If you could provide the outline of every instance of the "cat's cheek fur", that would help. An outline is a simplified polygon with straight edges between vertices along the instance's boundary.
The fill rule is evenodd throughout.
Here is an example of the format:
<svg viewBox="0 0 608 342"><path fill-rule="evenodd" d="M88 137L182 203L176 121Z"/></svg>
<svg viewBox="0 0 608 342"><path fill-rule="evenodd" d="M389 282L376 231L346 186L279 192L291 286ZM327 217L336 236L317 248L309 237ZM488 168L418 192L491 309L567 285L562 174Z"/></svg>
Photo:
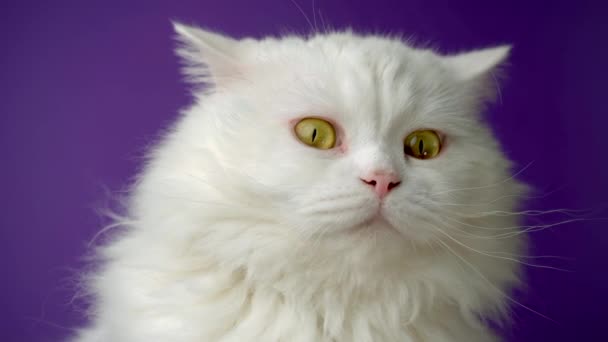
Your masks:
<svg viewBox="0 0 608 342"><path fill-rule="evenodd" d="M179 53L189 61L187 72L192 79L213 82L211 91L196 92L197 101L150 154L149 161L132 191L123 230L97 251L101 261L96 271L88 275L88 291L92 299L92 324L73 339L78 342L242 342L246 341L343 342L498 341L480 317L499 320L508 316L509 290L520 283L517 256L525 252L525 240L520 233L496 239L496 231L518 225L518 216L496 216L495 211L514 211L525 187L510 177L510 164L502 155L494 138L477 116L481 98L476 90L489 88L485 78L506 56L506 47L445 58L429 51L414 49L397 40L374 36L364 37L346 32L312 37L238 41L178 24L176 29L187 46ZM297 141L286 122L303 113L321 113L340 125L348 149L336 156L313 150ZM450 146L434 160L409 160L403 153L403 137L420 126L445 132ZM382 202L360 177L375 170L389 171L400 177L401 183ZM379 209L384 219L373 220Z"/></svg>

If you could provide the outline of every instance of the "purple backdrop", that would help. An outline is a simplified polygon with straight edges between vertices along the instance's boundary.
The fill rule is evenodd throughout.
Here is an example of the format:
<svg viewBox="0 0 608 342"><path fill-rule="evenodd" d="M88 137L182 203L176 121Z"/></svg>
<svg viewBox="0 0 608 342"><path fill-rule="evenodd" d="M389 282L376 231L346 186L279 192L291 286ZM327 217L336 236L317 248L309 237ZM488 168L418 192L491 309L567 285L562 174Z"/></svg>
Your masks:
<svg viewBox="0 0 608 342"><path fill-rule="evenodd" d="M178 72L178 63L174 55L170 18L199 24L237 36L274 34L288 31L309 31L309 24L291 0L266 1L232 0L219 2L185 1L130 1L4 1L0 7L0 143L2 194L0 262L5 275L0 285L2 341L57 341L83 320L71 302L73 291L70 278L82 263L87 244L103 222L94 209L106 203L105 189L120 190L135 173L144 148L190 99ZM532 164L519 176L535 186L544 197L529 202L529 208L606 208L608 143L603 133L608 121L604 91L607 78L606 15L601 3L554 1L419 0L393 1L316 0L314 17L320 26L320 17L335 27L351 26L362 31L405 32L448 52L509 42L514 44L508 81L502 89L502 101L491 108L489 117L509 156L521 165ZM565 267L573 272L528 268L529 290L516 296L521 303L554 319L555 323L520 307L514 307L515 325L505 333L509 341L591 341L608 340L604 319L608 300L608 232L605 221L594 219L532 234L535 255L558 255L570 260L539 259L535 262ZM313 22L311 0L297 0ZM560 217L550 217L546 219L553 223Z"/></svg>

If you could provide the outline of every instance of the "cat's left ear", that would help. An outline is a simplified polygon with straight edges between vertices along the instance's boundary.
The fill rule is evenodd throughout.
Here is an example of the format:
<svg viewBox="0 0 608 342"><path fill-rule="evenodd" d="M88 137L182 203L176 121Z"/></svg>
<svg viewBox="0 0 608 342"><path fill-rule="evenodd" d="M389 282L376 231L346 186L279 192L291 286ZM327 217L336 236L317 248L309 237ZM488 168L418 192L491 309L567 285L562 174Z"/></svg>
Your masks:
<svg viewBox="0 0 608 342"><path fill-rule="evenodd" d="M224 82L231 79L240 77L241 69L241 64L238 59L241 52L242 46L238 40L216 33L192 26L188 26L177 22L173 22L174 29L177 34L177 39L181 44L176 53L182 58L185 63L184 72L189 81L196 83L203 83L212 86L220 86Z"/></svg>
<svg viewBox="0 0 608 342"><path fill-rule="evenodd" d="M477 50L443 57L448 67L454 71L458 80L472 85L477 89L477 93L482 95L484 100L492 100L497 93L496 75L500 73L501 67L505 64L511 49L510 45L501 46Z"/></svg>

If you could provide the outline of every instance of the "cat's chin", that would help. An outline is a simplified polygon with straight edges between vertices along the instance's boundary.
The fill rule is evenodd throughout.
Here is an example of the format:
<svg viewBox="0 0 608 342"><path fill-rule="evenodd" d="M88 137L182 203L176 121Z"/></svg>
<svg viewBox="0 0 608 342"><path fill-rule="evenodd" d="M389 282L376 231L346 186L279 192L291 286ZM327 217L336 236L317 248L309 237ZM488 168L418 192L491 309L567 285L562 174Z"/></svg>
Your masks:
<svg viewBox="0 0 608 342"><path fill-rule="evenodd" d="M363 223L354 226L348 230L351 233L389 233L402 235L401 234L398 229L397 229L379 212L365 220Z"/></svg>

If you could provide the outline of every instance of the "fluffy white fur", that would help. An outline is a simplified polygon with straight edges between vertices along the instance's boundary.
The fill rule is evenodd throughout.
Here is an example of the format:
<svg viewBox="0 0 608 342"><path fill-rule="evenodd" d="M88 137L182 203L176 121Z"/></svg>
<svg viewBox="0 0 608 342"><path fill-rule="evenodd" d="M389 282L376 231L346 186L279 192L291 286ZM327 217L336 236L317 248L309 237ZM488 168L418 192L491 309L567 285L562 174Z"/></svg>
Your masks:
<svg viewBox="0 0 608 342"><path fill-rule="evenodd" d="M195 90L196 100L150 155L150 159L132 192L125 229L99 252L104 262L90 278L90 291L94 299L92 323L73 340L80 342L327 341L369 342L394 341L495 341L499 339L484 324L484 318L501 319L508 313L510 289L518 284L518 257L525 245L513 210L525 188L510 177L510 167L482 118L483 104L496 93L494 74L509 52L506 46L447 56L409 46L398 39L343 33L319 34L308 38L296 37L236 40L195 28L175 24L189 78L207 85L204 90ZM326 151L310 148L295 139L292 128L297 119L308 116L323 117L337 124L340 146ZM416 129L434 129L446 137L439 157L419 161L403 154L403 138ZM375 169L398 173L402 183L381 202L360 178ZM372 219L380 208L383 219Z"/></svg>

